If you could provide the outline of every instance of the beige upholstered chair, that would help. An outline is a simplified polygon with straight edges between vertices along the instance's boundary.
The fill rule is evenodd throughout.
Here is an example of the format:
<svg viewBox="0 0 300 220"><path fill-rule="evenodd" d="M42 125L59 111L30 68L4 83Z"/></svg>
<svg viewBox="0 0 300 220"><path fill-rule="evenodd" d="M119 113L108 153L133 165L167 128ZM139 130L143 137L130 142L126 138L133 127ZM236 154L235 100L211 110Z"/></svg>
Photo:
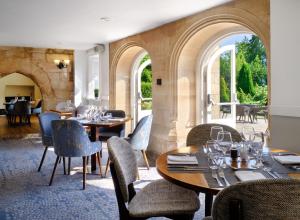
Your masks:
<svg viewBox="0 0 300 220"><path fill-rule="evenodd" d="M210 123L211 124L205 124L197 125L196 127L192 128L187 137L186 144L188 146L203 146L209 139L210 141L210 131L212 126L219 126L223 127L223 130L231 132L231 134L233 142L238 142L242 141L242 137L238 131L231 127L226 125Z"/></svg>
<svg viewBox="0 0 300 220"><path fill-rule="evenodd" d="M233 185L222 190L215 198L212 211L212 216L204 218L207 220L251 220L255 219L262 220L268 219L277 220L293 220L300 219L300 211L299 207L300 201L300 180L282 179L269 179L267 180L249 181Z"/></svg>
<svg viewBox="0 0 300 220"><path fill-rule="evenodd" d="M109 156L111 160L110 167L118 203L120 219L146 219L146 218L162 216L174 219L193 219L194 213L199 209L200 205L198 197L195 192L170 183L163 179L151 182L139 192L136 192L133 185L137 178L137 161L133 149L127 141L118 137L113 137L108 140L108 146Z"/></svg>

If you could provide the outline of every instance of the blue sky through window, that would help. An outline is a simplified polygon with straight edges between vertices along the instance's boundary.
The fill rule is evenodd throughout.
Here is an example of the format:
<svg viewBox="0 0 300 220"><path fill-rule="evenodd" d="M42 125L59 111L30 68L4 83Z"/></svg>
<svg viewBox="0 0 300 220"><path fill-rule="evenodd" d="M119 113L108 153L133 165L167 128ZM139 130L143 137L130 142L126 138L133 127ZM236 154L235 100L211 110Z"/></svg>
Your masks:
<svg viewBox="0 0 300 220"><path fill-rule="evenodd" d="M246 37L248 39L250 39L252 35L253 34L235 34L237 35L233 35L226 38L221 41L220 44L222 46L234 44L237 42L239 42L244 41L242 40Z"/></svg>

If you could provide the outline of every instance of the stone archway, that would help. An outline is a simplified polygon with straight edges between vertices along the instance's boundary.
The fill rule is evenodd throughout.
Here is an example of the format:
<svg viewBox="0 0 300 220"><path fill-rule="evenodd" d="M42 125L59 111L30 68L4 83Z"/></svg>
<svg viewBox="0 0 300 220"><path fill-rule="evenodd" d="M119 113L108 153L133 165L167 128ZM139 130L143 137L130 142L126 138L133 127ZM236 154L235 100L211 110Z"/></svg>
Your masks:
<svg viewBox="0 0 300 220"><path fill-rule="evenodd" d="M177 143L177 146L184 145L186 136L190 128L196 124L196 92L197 92L195 83L199 66L199 58L205 54L211 44L216 41L220 40L220 38L236 32L251 32L256 34L262 41L266 48L268 72L268 81L270 85L270 55L270 48L269 31L264 31L264 25L253 15L242 10L235 9L231 9L224 14L209 16L196 22L188 28L184 32L176 43L171 55L170 66L170 77L172 85L171 89L172 105L172 126L169 139ZM270 93L270 86L269 87L269 95Z"/></svg>
<svg viewBox="0 0 300 220"><path fill-rule="evenodd" d="M45 111L55 107L58 101L73 99L74 87L73 78L72 65L65 69L60 70L55 65L53 61L55 59L69 59L73 65L73 51L69 50L42 49L36 48L11 47L0 47L0 77L3 77L12 73L19 73L30 78L34 82L35 82L40 89L43 100L43 107Z"/></svg>

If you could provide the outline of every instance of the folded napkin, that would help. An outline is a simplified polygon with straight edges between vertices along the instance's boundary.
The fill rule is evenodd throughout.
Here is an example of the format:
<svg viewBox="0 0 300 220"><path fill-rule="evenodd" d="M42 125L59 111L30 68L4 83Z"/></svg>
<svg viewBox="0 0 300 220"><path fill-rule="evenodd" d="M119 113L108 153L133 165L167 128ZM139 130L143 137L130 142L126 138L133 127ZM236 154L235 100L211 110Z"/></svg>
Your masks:
<svg viewBox="0 0 300 220"><path fill-rule="evenodd" d="M266 179L266 178L262 173L251 171L236 171L235 174L237 178L241 181L248 181L253 180Z"/></svg>
<svg viewBox="0 0 300 220"><path fill-rule="evenodd" d="M274 156L274 159L278 161L279 163L284 164L300 164L300 156L291 155L287 155L285 156Z"/></svg>
<svg viewBox="0 0 300 220"><path fill-rule="evenodd" d="M125 118L116 117L114 117L112 118L107 119L110 121L123 121L124 119Z"/></svg>
<svg viewBox="0 0 300 220"><path fill-rule="evenodd" d="M167 158L167 163L170 164L183 164L194 165L198 165L198 161L196 157L196 156L183 155L183 156L172 155L168 155Z"/></svg>

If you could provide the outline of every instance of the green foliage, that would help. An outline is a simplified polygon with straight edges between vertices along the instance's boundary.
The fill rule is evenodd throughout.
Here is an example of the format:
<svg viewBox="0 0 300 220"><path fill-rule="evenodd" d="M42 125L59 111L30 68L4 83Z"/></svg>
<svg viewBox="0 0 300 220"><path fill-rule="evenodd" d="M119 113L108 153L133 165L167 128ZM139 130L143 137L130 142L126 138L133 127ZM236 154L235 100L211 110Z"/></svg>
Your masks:
<svg viewBox="0 0 300 220"><path fill-rule="evenodd" d="M143 71L141 74L141 81L144 82L152 82L152 70L151 65L148 65Z"/></svg>
<svg viewBox="0 0 300 220"><path fill-rule="evenodd" d="M242 66L240 71L238 75L237 82L237 90L239 91L241 90L247 94L254 95L255 92L253 82L252 73L250 67L248 63L244 63Z"/></svg>
<svg viewBox="0 0 300 220"><path fill-rule="evenodd" d="M267 86L256 86L255 89L255 94L253 95L245 93L242 89L239 90L237 96L238 94L238 98L241 104L257 104L263 106L267 105L268 95Z"/></svg>
<svg viewBox="0 0 300 220"><path fill-rule="evenodd" d="M150 60L150 55L148 54L146 54L143 58L140 63L140 65L144 63L145 61Z"/></svg>
<svg viewBox="0 0 300 220"><path fill-rule="evenodd" d="M262 85L267 85L267 73L266 66L263 62L259 57L258 55L257 55L251 64L251 72L252 70L254 84Z"/></svg>
<svg viewBox="0 0 300 220"><path fill-rule="evenodd" d="M152 100L147 101L149 100L145 101L142 101L141 105L141 109L144 110L151 110L152 108Z"/></svg>
<svg viewBox="0 0 300 220"><path fill-rule="evenodd" d="M141 82L141 87L142 97L145 98L151 98L152 96L152 83L146 82Z"/></svg>
<svg viewBox="0 0 300 220"><path fill-rule="evenodd" d="M223 76L221 76L220 79L220 102L229 102L230 100L230 91L225 80Z"/></svg>

